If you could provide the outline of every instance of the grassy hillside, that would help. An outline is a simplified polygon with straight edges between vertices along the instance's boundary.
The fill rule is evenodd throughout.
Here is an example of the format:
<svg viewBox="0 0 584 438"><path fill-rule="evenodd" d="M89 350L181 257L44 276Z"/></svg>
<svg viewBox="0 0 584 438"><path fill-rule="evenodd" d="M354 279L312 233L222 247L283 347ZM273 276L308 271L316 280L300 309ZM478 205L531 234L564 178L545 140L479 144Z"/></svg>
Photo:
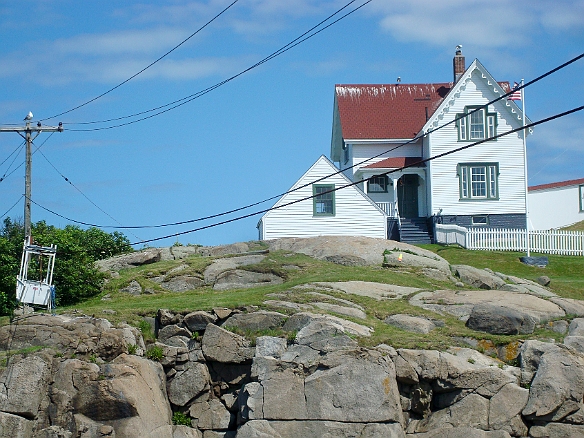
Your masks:
<svg viewBox="0 0 584 438"><path fill-rule="evenodd" d="M563 228L563 230L570 231L584 231L584 221L581 221L567 227Z"/></svg>
<svg viewBox="0 0 584 438"><path fill-rule="evenodd" d="M159 308L167 308L174 311L185 312L196 310L209 310L215 307L244 308L251 306L266 307L262 302L271 298L268 294L283 293L299 302L311 300L310 296L291 289L295 286L314 282L360 280L415 287L426 290L452 289L452 284L428 278L415 269L393 269L374 266L349 267L314 259L304 255L281 252L271 252L260 264L242 268L258 272L275 273L285 279L283 284L257 287L249 289L218 291L208 287L179 293L166 292L150 279L155 275L168 273L181 265L181 272L200 273L212 262L212 258L196 256L181 260L161 262L121 271L120 276L109 281L100 296L73 307L56 309L60 312L66 313L76 310L84 314L107 318L114 323L125 321L139 327L144 316L154 316ZM371 298L350 295L350 301L364 307L367 315L366 321L356 319L352 321L373 327L376 331L372 337L358 340L364 345L375 345L384 342L397 347L442 349L452 345L462 345L460 338L472 338L484 341L484 345L505 344L526 336L497 336L476 332L465 327L464 323L452 316L438 314L410 305L407 299L379 301ZM533 280L544 274L552 278L551 289L560 296L584 299L584 257L549 256L550 263L546 269L523 265L517 258L523 254L496 252L470 251L455 247L445 247L437 245L423 245L428 249L442 256L452 264L466 264L480 268L488 267L493 270ZM387 325L383 321L387 316L398 313L427 316L445 324L428 335L409 333ZM134 296L118 290L129 284L133 279L154 293ZM561 339L562 335L541 328L529 337L545 339ZM331 296L349 300L348 294L327 292Z"/></svg>

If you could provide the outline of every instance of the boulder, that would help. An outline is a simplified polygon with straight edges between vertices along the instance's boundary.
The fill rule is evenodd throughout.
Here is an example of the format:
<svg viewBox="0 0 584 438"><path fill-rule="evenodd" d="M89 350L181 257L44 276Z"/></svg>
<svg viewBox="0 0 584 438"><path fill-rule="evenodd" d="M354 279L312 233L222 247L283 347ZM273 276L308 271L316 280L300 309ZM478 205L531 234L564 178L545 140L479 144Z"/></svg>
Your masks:
<svg viewBox="0 0 584 438"><path fill-rule="evenodd" d="M194 403L189 410L189 415L194 419L193 423L199 430L227 430L232 422L234 422L234 417L218 399L212 399L199 403Z"/></svg>
<svg viewBox="0 0 584 438"><path fill-rule="evenodd" d="M175 324L165 326L159 330L158 334L158 338L159 342L163 342L172 337L177 336L183 336L189 338L191 337L191 332L187 329Z"/></svg>
<svg viewBox="0 0 584 438"><path fill-rule="evenodd" d="M574 319L573 319L569 326L568 332L569 336L584 336L584 318L576 318Z"/></svg>
<svg viewBox="0 0 584 438"><path fill-rule="evenodd" d="M62 353L73 353L83 355L89 355L93 354L106 360L110 360L127 351L123 330L114 328L106 319L83 317L73 317L62 315L52 315L37 314L19 319L15 319L13 324L0 327L0 350L19 349L36 346L43 346L50 347ZM13 329L17 324L18 330Z"/></svg>
<svg viewBox="0 0 584 438"><path fill-rule="evenodd" d="M521 413L530 420L545 421L560 421L569 415L579 410L584 394L584 357L577 353L561 345L555 347L544 352L539 359L539 366L530 387L528 403Z"/></svg>
<svg viewBox="0 0 584 438"><path fill-rule="evenodd" d="M188 314L184 316L183 323L191 332L205 330L207 325L211 323L215 324L218 319L216 315L203 311L196 311Z"/></svg>
<svg viewBox="0 0 584 438"><path fill-rule="evenodd" d="M283 354L286 349L287 345L286 339L277 337L265 336L261 336L256 338L256 346L255 357L270 356L275 358L279 358Z"/></svg>
<svg viewBox="0 0 584 438"><path fill-rule="evenodd" d="M511 438L507 432L503 431L485 431L480 429L469 427L461 427L457 428L440 428L424 433L420 433L413 435L406 435L407 437L418 438Z"/></svg>
<svg viewBox="0 0 584 438"><path fill-rule="evenodd" d="M489 430L488 418L489 400L477 394L469 394L458 402L444 409L434 412L427 418L416 424L415 432L425 432L432 431L436 429L447 428L470 427L485 430Z"/></svg>
<svg viewBox="0 0 584 438"><path fill-rule="evenodd" d="M172 292L183 292L201 287L205 285L205 283L203 279L197 276L189 275L183 275L181 276L177 276L161 282L160 286L165 289Z"/></svg>
<svg viewBox="0 0 584 438"><path fill-rule="evenodd" d="M566 298L556 297L552 297L548 299L563 309L567 315L574 315L578 317L584 317L584 301L580 300Z"/></svg>
<svg viewBox="0 0 584 438"><path fill-rule="evenodd" d="M352 347L356 346L357 342L352 339L345 334L343 327L330 321L320 319L311 322L300 330L296 336L296 342L300 345L307 346L314 350L322 352L332 351L339 348Z"/></svg>
<svg viewBox="0 0 584 438"><path fill-rule="evenodd" d="M432 311L448 313L456 316L465 321L469 318L473 308L476 304L485 303L508 308L525 313L530 316L538 323L564 317L565 313L561 307L547 300L528 294L520 294L512 292L499 290L441 290L433 292L421 292L409 299L410 304Z"/></svg>
<svg viewBox="0 0 584 438"><path fill-rule="evenodd" d="M288 317L285 315L280 313L260 310L256 312L235 314L229 317L222 325L224 327L234 328L246 331L259 331L280 328Z"/></svg>
<svg viewBox="0 0 584 438"><path fill-rule="evenodd" d="M207 284L213 284L223 272L235 270L242 266L247 266L257 264L266 258L264 255L250 255L246 256L224 258L216 260L204 270L204 279Z"/></svg>
<svg viewBox="0 0 584 438"><path fill-rule="evenodd" d="M162 327L173 324L179 324L183 321L183 316L179 314L176 314L167 309L159 309L157 313L157 319Z"/></svg>
<svg viewBox="0 0 584 438"><path fill-rule="evenodd" d="M198 396L202 393L210 389L211 378L207 366L204 364L196 362L188 362L185 370L177 372L167 386L168 398L171 403L177 406L186 406L188 402Z"/></svg>
<svg viewBox="0 0 584 438"><path fill-rule="evenodd" d="M102 367L74 359L62 361L54 377L51 416L56 425L71 431L71 422L77 425L77 429L98 430L102 425L107 425L115 435L131 438L148 436L161 427L171 423L171 411L166 394L164 373L160 364L146 359L131 355L122 355Z"/></svg>
<svg viewBox="0 0 584 438"><path fill-rule="evenodd" d="M521 417L521 412L527 403L530 391L513 383L509 383L501 388L490 400L489 407L489 428L496 430L503 430L514 436L527 436L528 429Z"/></svg>
<svg viewBox="0 0 584 438"><path fill-rule="evenodd" d="M52 359L47 355L41 353L26 357L18 355L11 357L6 368L0 375L0 411L7 413L16 415L30 419L36 419L41 408L41 403L48 393L52 370Z"/></svg>
<svg viewBox="0 0 584 438"><path fill-rule="evenodd" d="M120 292L128 293L132 295L140 295L142 292L142 288L140 284L136 281L132 280L128 286L124 288L120 289Z"/></svg>
<svg viewBox="0 0 584 438"><path fill-rule="evenodd" d="M250 342L242 337L226 330L213 324L209 324L206 329L202 341L202 351L207 360L225 363L241 363L251 361L255 353L254 348L250 346Z"/></svg>
<svg viewBox="0 0 584 438"><path fill-rule="evenodd" d="M360 336L370 336L373 330L372 328L359 324L334 316L330 315L316 314L308 312L299 312L288 318L282 328L285 331L298 331L314 320L320 320L327 321L342 327L343 331L350 334Z"/></svg>
<svg viewBox="0 0 584 438"><path fill-rule="evenodd" d="M549 423L544 426L532 426L529 430L529 436L533 438L584 438L584 425L577 425L557 423Z"/></svg>
<svg viewBox="0 0 584 438"><path fill-rule="evenodd" d="M436 328L436 325L431 321L425 318L408 315L400 314L395 314L387 317L384 321L385 323L406 331L410 331L416 333L427 334Z"/></svg>
<svg viewBox="0 0 584 438"><path fill-rule="evenodd" d="M0 438L28 438L32 436L33 432L34 422L17 415L10 414L5 412L0 412Z"/></svg>
<svg viewBox="0 0 584 438"><path fill-rule="evenodd" d="M359 319L366 319L366 313L362 310L352 307L344 306L336 304L321 302L313 302L312 305L322 310L348 316Z"/></svg>
<svg viewBox="0 0 584 438"><path fill-rule="evenodd" d="M466 326L474 330L481 331L493 334L511 335L532 333L535 327L536 321L528 314L509 308L486 303L482 303L474 306L467 322Z"/></svg>
<svg viewBox="0 0 584 438"><path fill-rule="evenodd" d="M424 255L417 254L413 254L409 252L405 252L397 248L393 250L384 252L383 267L407 267L426 270L430 269L440 271L446 276L450 273L450 267L448 262Z"/></svg>
<svg viewBox="0 0 584 438"><path fill-rule="evenodd" d="M336 292L342 292L348 294L368 297L379 300L386 299L398 299L403 297L420 291L422 289L411 287L393 285L389 284L361 281L348 281L344 282L323 282L313 283L317 287L322 287L329 288Z"/></svg>
<svg viewBox="0 0 584 438"><path fill-rule="evenodd" d="M107 259L95 261L95 264L98 269L102 271L118 271L129 268L157 262L161 260L161 249L157 248L149 248L143 250L116 256Z"/></svg>
<svg viewBox="0 0 584 438"><path fill-rule="evenodd" d="M216 290L223 290L256 287L262 285L271 285L283 283L283 279L276 275L269 273L261 273L250 271L237 269L220 273L213 287Z"/></svg>
<svg viewBox="0 0 584 438"><path fill-rule="evenodd" d="M464 283L481 289L500 289L506 282L496 275L488 271L465 265L452 265L451 267L454 274L456 276Z"/></svg>
<svg viewBox="0 0 584 438"><path fill-rule="evenodd" d="M275 434L269 437L291 437L314 438L330 437L341 438L351 438L355 437L368 438L375 438L379 437L388 438L404 438L404 432L400 424L394 423L385 424L379 423L350 423L327 421L270 421L269 425ZM241 436L239 431L237 437Z"/></svg>
<svg viewBox="0 0 584 438"><path fill-rule="evenodd" d="M320 236L307 238L284 238L267 241L271 252L279 250L301 253L322 260L332 257L338 258L342 256L342 260L350 259L354 263L358 262L363 264L380 266L384 260L384 251L398 251L436 261L448 269L448 262L430 251L408 244L385 239L356 236Z"/></svg>

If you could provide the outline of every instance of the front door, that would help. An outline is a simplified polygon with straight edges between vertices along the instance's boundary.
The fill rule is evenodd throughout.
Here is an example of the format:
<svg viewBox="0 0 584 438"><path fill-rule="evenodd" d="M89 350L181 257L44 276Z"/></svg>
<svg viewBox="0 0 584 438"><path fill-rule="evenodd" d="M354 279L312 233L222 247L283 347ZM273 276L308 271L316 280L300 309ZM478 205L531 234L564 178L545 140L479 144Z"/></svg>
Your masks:
<svg viewBox="0 0 584 438"><path fill-rule="evenodd" d="M401 177L398 181L398 186L397 190L398 198L398 206L400 214L400 217L409 218L418 218L418 175L406 174Z"/></svg>

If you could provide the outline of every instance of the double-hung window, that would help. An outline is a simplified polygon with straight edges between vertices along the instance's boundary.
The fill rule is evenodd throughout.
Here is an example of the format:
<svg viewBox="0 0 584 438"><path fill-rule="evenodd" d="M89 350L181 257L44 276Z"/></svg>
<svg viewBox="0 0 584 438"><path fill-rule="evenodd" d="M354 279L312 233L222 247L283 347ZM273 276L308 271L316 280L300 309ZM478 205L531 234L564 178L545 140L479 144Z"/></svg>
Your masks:
<svg viewBox="0 0 584 438"><path fill-rule="evenodd" d="M499 167L498 163L460 163L458 166L458 172L460 191L460 200L483 199L498 199L498 185Z"/></svg>
<svg viewBox="0 0 584 438"><path fill-rule="evenodd" d="M497 125L497 117L496 113L488 113L485 108L475 107L465 107L465 112L463 113L457 114L457 121L458 137L459 141L474 141L492 137L496 135Z"/></svg>
<svg viewBox="0 0 584 438"><path fill-rule="evenodd" d="M335 187L334 185L323 185L313 184L313 212L314 216L331 216L335 215L335 192L333 191Z"/></svg>
<svg viewBox="0 0 584 438"><path fill-rule="evenodd" d="M387 193L388 189L388 177L385 175L376 175L368 179L367 186L367 193Z"/></svg>
<svg viewBox="0 0 584 438"><path fill-rule="evenodd" d="M580 212L584 212L584 185L580 185L579 188L580 207Z"/></svg>

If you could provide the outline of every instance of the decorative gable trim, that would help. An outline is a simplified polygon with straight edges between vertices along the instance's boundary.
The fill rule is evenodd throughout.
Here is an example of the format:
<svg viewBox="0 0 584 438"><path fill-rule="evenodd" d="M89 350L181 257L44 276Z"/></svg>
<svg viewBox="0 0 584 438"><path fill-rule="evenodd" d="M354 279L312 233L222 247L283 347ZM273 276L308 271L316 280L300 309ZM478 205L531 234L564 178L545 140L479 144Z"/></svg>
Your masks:
<svg viewBox="0 0 584 438"><path fill-rule="evenodd" d="M439 127L440 123L444 118L448 114L458 98L466 91L467 86L472 80L472 74L477 70L483 83L487 85L495 95L501 96L507 93L499 83L495 80L481 63L476 58L459 80L453 87L438 108L426 123L422 129L423 134L426 135L431 131ZM522 111L514 101L508 101L503 102L510 115L521 122L523 118ZM525 121L527 125L531 122L527 117ZM533 132L530 128L529 133Z"/></svg>

